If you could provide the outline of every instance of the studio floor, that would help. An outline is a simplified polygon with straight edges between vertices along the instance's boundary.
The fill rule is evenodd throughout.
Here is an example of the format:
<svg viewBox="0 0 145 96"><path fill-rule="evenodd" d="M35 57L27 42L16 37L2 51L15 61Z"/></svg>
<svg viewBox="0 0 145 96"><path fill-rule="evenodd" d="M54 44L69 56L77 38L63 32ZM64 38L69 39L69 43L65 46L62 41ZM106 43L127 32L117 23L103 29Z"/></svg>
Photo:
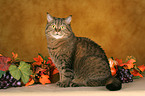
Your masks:
<svg viewBox="0 0 145 96"><path fill-rule="evenodd" d="M39 85L35 85L24 87L20 87L4 89L0 89L0 96L145 96L145 76L144 78L136 79L134 79L134 82L128 83L123 84L123 86L122 90L118 91L108 91L104 86L98 87L77 87L62 88L58 87L54 84L49 84L43 85L37 84Z"/></svg>

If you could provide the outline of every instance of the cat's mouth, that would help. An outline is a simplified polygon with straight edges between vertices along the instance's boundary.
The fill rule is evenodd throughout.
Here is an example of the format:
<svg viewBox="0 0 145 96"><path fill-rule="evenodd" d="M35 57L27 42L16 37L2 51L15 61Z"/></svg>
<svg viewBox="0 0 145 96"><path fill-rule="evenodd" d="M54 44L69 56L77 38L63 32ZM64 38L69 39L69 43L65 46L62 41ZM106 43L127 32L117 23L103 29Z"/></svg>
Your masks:
<svg viewBox="0 0 145 96"><path fill-rule="evenodd" d="M57 32L53 33L55 34L51 34L53 38L54 37L55 39L59 39L63 38L64 35Z"/></svg>

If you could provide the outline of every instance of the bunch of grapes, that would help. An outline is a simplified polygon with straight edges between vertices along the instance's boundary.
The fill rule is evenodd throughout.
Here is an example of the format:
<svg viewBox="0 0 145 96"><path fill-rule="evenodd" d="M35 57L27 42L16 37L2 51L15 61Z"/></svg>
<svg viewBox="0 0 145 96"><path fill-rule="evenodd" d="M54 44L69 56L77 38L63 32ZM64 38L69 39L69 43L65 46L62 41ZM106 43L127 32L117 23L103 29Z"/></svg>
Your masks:
<svg viewBox="0 0 145 96"><path fill-rule="evenodd" d="M127 69L121 68L123 69L118 69L117 74L117 78L123 83L133 82L133 76L130 72L129 69Z"/></svg>
<svg viewBox="0 0 145 96"><path fill-rule="evenodd" d="M17 80L11 76L11 75L8 70L0 79L0 89L5 89L11 87L21 87L22 85L21 81Z"/></svg>

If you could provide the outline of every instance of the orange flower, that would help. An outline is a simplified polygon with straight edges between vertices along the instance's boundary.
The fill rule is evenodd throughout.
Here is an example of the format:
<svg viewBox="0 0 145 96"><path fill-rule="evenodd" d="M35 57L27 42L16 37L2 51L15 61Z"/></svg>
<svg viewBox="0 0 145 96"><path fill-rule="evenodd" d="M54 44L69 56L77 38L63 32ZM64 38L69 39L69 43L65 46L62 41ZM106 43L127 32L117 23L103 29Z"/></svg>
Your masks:
<svg viewBox="0 0 145 96"><path fill-rule="evenodd" d="M143 65L137 67L143 72L145 70L145 66Z"/></svg>
<svg viewBox="0 0 145 96"><path fill-rule="evenodd" d="M47 75L41 75L40 79L39 77L39 82L43 84L44 85L47 83L51 83L51 82L48 78L50 77Z"/></svg>
<svg viewBox="0 0 145 96"><path fill-rule="evenodd" d="M134 68L132 72L131 70L131 74L133 74L133 76L137 76L144 77L136 70Z"/></svg>
<svg viewBox="0 0 145 96"><path fill-rule="evenodd" d="M33 63L33 65L41 65L43 61L43 58L39 55L38 54L38 58L33 58L36 62Z"/></svg>

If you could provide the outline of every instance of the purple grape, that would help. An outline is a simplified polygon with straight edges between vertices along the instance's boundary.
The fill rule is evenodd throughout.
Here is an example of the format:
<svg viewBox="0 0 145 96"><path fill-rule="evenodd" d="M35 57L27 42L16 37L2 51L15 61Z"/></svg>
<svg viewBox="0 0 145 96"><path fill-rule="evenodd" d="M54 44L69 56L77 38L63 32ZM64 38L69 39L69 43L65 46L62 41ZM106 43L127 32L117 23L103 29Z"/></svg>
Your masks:
<svg viewBox="0 0 145 96"><path fill-rule="evenodd" d="M22 83L18 80L17 80L11 76L12 75L8 72L10 71L8 71L3 75L2 76L0 79L0 89L5 89L11 87L21 87L22 85Z"/></svg>
<svg viewBox="0 0 145 96"><path fill-rule="evenodd" d="M20 81L19 81L16 83L18 87L21 87L22 85Z"/></svg>
<svg viewBox="0 0 145 96"><path fill-rule="evenodd" d="M122 72L126 71L124 70L126 69L121 69Z"/></svg>
<svg viewBox="0 0 145 96"><path fill-rule="evenodd" d="M130 73L129 69L122 69L124 68L120 69L117 71L117 76L116 76L122 83L126 83L131 82L133 81L133 77L132 79L133 75Z"/></svg>

